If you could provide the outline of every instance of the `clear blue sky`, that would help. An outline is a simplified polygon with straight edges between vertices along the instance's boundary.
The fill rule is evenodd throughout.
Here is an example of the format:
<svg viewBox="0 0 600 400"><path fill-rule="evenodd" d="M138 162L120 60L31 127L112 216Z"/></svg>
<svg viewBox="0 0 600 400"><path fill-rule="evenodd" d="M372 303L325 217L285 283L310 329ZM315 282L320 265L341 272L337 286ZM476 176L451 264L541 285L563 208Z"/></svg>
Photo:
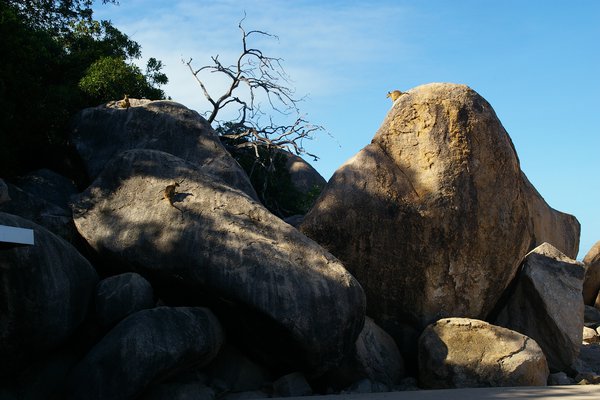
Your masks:
<svg viewBox="0 0 600 400"><path fill-rule="evenodd" d="M327 180L344 161L369 143L391 105L385 94L392 89L407 89L430 82L449 82L467 84L489 101L515 144L523 171L549 204L556 209L576 215L582 226L579 260L600 237L600 120L600 1L505 0L501 1L470 0L386 1L310 1L256 0L252 1L122 0L119 6L96 4L96 18L112 20L117 27L142 45L144 58L154 57L163 61L170 83L164 89L172 99L201 112L208 109L199 87L181 60L193 58L196 66L209 64L211 55L219 54L222 61L232 63L240 50L240 35L237 25L246 11L245 28L268 31L280 39L251 42L271 56L282 58L299 96L308 95L301 108L311 122L324 126L332 137L324 134L306 145L307 149L322 158L313 165Z"/></svg>

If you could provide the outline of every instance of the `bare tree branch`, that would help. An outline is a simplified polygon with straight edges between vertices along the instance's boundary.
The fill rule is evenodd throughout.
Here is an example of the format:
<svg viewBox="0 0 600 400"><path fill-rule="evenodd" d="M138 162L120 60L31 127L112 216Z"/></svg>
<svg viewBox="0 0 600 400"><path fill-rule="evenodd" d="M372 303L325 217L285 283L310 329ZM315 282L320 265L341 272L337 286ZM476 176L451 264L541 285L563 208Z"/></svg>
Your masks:
<svg viewBox="0 0 600 400"><path fill-rule="evenodd" d="M246 16L237 24L241 34L241 51L233 63L223 63L217 55L211 57L212 63L198 68L193 67L192 58L184 62L200 86L203 94L211 106L205 115L209 123L213 125L222 138L222 142L238 161L244 160L245 168L252 181L255 172L257 177L253 184L264 204L277 214L283 215L288 212L275 198L271 192L279 189L276 176L280 176L285 169L286 154L308 155L316 161L318 157L305 149L303 141L312 139L318 131L324 131L323 127L311 124L300 113L298 105L305 98L296 98L294 90L289 87L290 79L283 68L282 59L268 56L261 50L250 46L249 42L256 37L266 37L278 39L276 36L260 30L247 30L242 26ZM226 86L223 92L217 96L209 92L206 84L208 77L214 73L225 79ZM237 118L228 120L217 120L218 116L223 115L225 108L228 116L233 111L237 111Z"/></svg>

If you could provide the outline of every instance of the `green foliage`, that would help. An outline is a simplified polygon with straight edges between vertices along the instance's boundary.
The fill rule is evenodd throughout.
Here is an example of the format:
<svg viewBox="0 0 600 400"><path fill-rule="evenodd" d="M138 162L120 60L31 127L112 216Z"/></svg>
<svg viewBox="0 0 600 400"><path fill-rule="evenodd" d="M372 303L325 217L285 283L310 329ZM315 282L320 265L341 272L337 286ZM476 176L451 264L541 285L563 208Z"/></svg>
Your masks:
<svg viewBox="0 0 600 400"><path fill-rule="evenodd" d="M137 66L126 63L122 58L116 57L103 57L93 63L87 70L85 75L79 82L79 88L87 95L97 103L111 99L118 99L122 97L126 94L133 98L143 98L160 99L164 98L164 92L157 88L152 87L148 82Z"/></svg>
<svg viewBox="0 0 600 400"><path fill-rule="evenodd" d="M0 65L0 177L8 177L41 167L49 167L68 174L68 124L71 117L80 109L107 101L121 99L125 92L132 97L164 98L164 92L157 87L169 81L160 71L163 63L153 59L148 63L147 76L131 62L142 55L140 46L106 21L93 21L90 0L5 0L0 2L0 54L2 58Z"/></svg>

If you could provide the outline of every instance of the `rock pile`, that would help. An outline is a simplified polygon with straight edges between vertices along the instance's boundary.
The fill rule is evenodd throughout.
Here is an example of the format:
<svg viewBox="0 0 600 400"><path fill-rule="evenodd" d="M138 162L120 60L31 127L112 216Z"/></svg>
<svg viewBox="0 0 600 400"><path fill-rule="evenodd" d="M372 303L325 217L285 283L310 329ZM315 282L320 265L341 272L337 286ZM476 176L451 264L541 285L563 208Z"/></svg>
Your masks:
<svg viewBox="0 0 600 400"><path fill-rule="evenodd" d="M80 154L90 179L80 193L70 181L49 171L37 171L16 181L0 182L0 224L34 230L34 246L0 244L0 398L129 399L236 399L435 388L593 382L597 376L594 332L600 323L595 307L600 286L594 279L597 256L586 257L584 265L570 259L577 254L579 225L574 217L550 209L521 171L514 147L488 103L465 85L433 84L414 88L396 102L372 142L337 171L298 230L263 208L241 167L227 154L214 131L200 115L175 102L132 100L129 110L105 106L82 110L74 120L72 140ZM287 165L296 184L309 191L325 182L299 160L291 156ZM166 187L178 183L168 202L163 198Z"/></svg>

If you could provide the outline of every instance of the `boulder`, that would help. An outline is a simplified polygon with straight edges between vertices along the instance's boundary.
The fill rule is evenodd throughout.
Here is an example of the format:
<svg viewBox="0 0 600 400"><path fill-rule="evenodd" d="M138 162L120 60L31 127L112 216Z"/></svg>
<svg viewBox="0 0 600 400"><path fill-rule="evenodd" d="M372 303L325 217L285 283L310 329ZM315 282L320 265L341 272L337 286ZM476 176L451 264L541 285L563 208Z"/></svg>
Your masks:
<svg viewBox="0 0 600 400"><path fill-rule="evenodd" d="M392 337L381 328L370 318L366 316L364 327L356 341L355 351L348 356L337 369L331 372L327 378L327 383L338 388L347 388L353 383L365 380L369 382L378 382L387 386L388 390L398 384L404 376L404 361L397 346Z"/></svg>
<svg viewBox="0 0 600 400"><path fill-rule="evenodd" d="M29 193L8 182L6 192L8 196L8 200L0 203L0 212L16 215L40 225L74 245L79 245L79 236L73 222L70 208L66 208L50 202L46 200L36 192L35 194Z"/></svg>
<svg viewBox="0 0 600 400"><path fill-rule="evenodd" d="M264 368L248 358L232 345L224 345L219 354L211 364L207 367L210 377L210 386L221 388L223 392L231 393L256 391L260 390L267 384L272 381L270 373Z"/></svg>
<svg viewBox="0 0 600 400"><path fill-rule="evenodd" d="M168 299L169 294L185 296L187 301L209 303L234 339L256 352L255 356L277 361L291 367L300 365L317 374L336 365L351 350L364 322L365 299L362 288L338 260L295 229L270 213L260 204L208 174L201 173L195 166L167 153L149 150L132 150L114 158L91 186L74 203L74 220L81 234L100 255L113 261L114 267L139 272L150 279L160 298ZM171 205L161 197L163 189L172 181L183 181Z"/></svg>
<svg viewBox="0 0 600 400"><path fill-rule="evenodd" d="M577 357L582 341L582 331L584 324L584 306L581 294L585 270L582 264L569 258L546 242L530 252L524 259L521 271L507 294L507 300L502 306L494 322L496 324L517 331L534 339L544 351L550 368L553 372L558 371L567 371Z"/></svg>
<svg viewBox="0 0 600 400"><path fill-rule="evenodd" d="M545 386L549 375L548 367L545 356L535 340L519 333L478 320L462 318L449 318L440 320L426 328L419 339L419 378L421 386L428 388L452 388L506 386Z"/></svg>
<svg viewBox="0 0 600 400"><path fill-rule="evenodd" d="M257 196L245 172L223 147L216 133L205 119L196 112L178 103L170 101L152 101L131 99L131 107L127 109L109 106L102 106L84 109L74 118L72 130L72 140L86 167L88 174L92 180L100 173L108 161L121 152L132 149L151 149L163 151L177 156L201 167L203 171L217 176L232 186L236 187L257 200Z"/></svg>
<svg viewBox="0 0 600 400"><path fill-rule="evenodd" d="M600 326L600 310L592 306L586 305L585 304L584 311L584 324L589 327L596 328Z"/></svg>
<svg viewBox="0 0 600 400"><path fill-rule="evenodd" d="M273 397L292 397L309 396L313 394L312 388L311 387L303 374L299 372L295 372L283 376L273 382Z"/></svg>
<svg viewBox="0 0 600 400"><path fill-rule="evenodd" d="M295 188L301 193L306 195L312 192L320 192L326 184L327 182L318 172L318 171L302 158L294 154L286 152L287 159L286 166L290 174L290 177Z"/></svg>
<svg viewBox="0 0 600 400"><path fill-rule="evenodd" d="M223 340L223 336L220 324L213 314L207 309L195 307L161 307L148 310L143 310L131 315L122 321L104 336L74 368L68 379L65 399L134 399L141 395L151 383L169 376L178 370L195 365L208 364L218 352Z"/></svg>
<svg viewBox="0 0 600 400"><path fill-rule="evenodd" d="M521 173L522 189L525 197L529 212L531 232L531 249L543 243L549 243L570 258L575 259L577 256L579 248L580 230L580 225L576 217L556 210L550 207L524 174L525 173Z"/></svg>
<svg viewBox="0 0 600 400"><path fill-rule="evenodd" d="M583 259L583 262L586 267L586 272L583 288L584 304L594 306L596 302L600 289L600 241L597 241L592 247ZM600 308L600 302L598 302L598 308Z"/></svg>
<svg viewBox="0 0 600 400"><path fill-rule="evenodd" d="M367 317L365 321L364 327L356 342L356 359L365 376L374 382L379 382L391 387L399 382L404 375L404 362L397 346L392 337L375 323L372 319Z"/></svg>
<svg viewBox="0 0 600 400"><path fill-rule="evenodd" d="M111 327L129 315L141 310L146 309L153 308L155 304L154 298L153 289L150 283L140 275L136 273L123 273L103 280L97 285L95 301L97 319L101 326L106 329Z"/></svg>
<svg viewBox="0 0 600 400"><path fill-rule="evenodd" d="M29 193L35 197L56 205L66 210L70 210L69 202L71 197L79 192L71 180L49 169L40 169L18 178L13 182L21 189Z"/></svg>
<svg viewBox="0 0 600 400"><path fill-rule="evenodd" d="M570 378L568 377L566 373L562 372L558 372L556 373L550 374L548 380L548 385L556 386L557 385L571 385L575 382Z"/></svg>
<svg viewBox="0 0 600 400"><path fill-rule="evenodd" d="M516 273L521 259L542 237L546 227L558 220L570 229L564 234L554 234L559 239L566 236L565 243L556 244L563 249L573 247L571 232L578 232L577 221L546 208L542 198L531 204L536 194L524 187L524 180L516 153L510 138L487 101L467 86L451 84L427 84L411 90L396 101L371 143L337 170L299 228L339 258L364 288L368 302L367 313L401 345L403 354L415 348L414 340L426 325L444 316L486 317ZM531 215L533 207L540 216ZM550 218L548 222L537 219Z"/></svg>
<svg viewBox="0 0 600 400"><path fill-rule="evenodd" d="M17 245L3 244L0 248L0 299L0 338L0 376L16 372L30 362L65 343L82 323L87 315L98 278L96 271L69 243L40 226L17 216L0 212L0 224L34 230L34 245Z"/></svg>
<svg viewBox="0 0 600 400"><path fill-rule="evenodd" d="M600 338L596 330L592 328L586 327L584 325L582 335L582 342L587 344L600 342Z"/></svg>
<svg viewBox="0 0 600 400"><path fill-rule="evenodd" d="M10 196L8 192L8 186L4 180L0 178L0 205L3 203L10 201Z"/></svg>
<svg viewBox="0 0 600 400"><path fill-rule="evenodd" d="M147 390L145 394L140 397L139 400L213 400L217 398L214 392L211 388L205 386L200 383L162 383L153 385Z"/></svg>

